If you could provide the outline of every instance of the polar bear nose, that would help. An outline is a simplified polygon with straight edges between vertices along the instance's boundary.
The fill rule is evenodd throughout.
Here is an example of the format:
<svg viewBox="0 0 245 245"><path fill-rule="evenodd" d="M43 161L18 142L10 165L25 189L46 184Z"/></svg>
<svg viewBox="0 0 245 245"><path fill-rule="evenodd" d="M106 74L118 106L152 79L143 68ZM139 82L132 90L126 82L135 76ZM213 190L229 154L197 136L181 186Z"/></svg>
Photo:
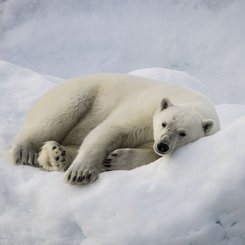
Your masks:
<svg viewBox="0 0 245 245"><path fill-rule="evenodd" d="M169 150L169 146L167 144L160 142L162 143L157 144L157 149L160 151L158 152L165 153Z"/></svg>

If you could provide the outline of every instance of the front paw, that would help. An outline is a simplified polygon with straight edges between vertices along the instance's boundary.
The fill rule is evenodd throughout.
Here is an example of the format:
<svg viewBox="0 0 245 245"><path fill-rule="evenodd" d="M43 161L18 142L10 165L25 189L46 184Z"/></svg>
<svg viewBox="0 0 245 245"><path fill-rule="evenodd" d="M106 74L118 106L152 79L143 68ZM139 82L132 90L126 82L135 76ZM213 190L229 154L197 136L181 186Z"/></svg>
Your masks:
<svg viewBox="0 0 245 245"><path fill-rule="evenodd" d="M127 148L123 149L118 149L114 151L109 155L106 157L102 163L102 167L104 171L121 170L127 170L131 169L130 164L131 164L131 160L130 157L132 154L131 155L131 150Z"/></svg>
<svg viewBox="0 0 245 245"><path fill-rule="evenodd" d="M89 166L84 166L75 162L74 162L65 173L65 179L68 183L73 184L86 184L93 183L98 177L99 172L100 172L98 168Z"/></svg>

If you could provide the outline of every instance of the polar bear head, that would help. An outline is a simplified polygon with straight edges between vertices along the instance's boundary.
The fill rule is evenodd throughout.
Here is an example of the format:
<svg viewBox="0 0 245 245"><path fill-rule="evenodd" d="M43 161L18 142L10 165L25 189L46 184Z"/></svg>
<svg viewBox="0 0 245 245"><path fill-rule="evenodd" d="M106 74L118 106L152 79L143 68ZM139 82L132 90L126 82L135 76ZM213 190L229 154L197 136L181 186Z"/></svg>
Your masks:
<svg viewBox="0 0 245 245"><path fill-rule="evenodd" d="M162 155L173 152L176 148L180 146L196 140L209 134L214 125L214 120L210 119L205 119L196 111L190 108L172 104L169 99L164 98L161 103L160 107L154 115L153 121L154 141L154 149L157 154Z"/></svg>

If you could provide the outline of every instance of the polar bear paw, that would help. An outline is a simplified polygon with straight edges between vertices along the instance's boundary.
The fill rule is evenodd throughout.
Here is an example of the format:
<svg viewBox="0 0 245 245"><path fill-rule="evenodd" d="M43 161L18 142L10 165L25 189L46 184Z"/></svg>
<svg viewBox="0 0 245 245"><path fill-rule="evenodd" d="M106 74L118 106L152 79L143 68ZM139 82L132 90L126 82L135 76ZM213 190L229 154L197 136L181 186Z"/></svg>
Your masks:
<svg viewBox="0 0 245 245"><path fill-rule="evenodd" d="M15 164L26 165L35 166L33 167L38 167L38 163L37 160L38 154L36 148L29 142L24 142L14 145L14 146L11 150L12 159Z"/></svg>
<svg viewBox="0 0 245 245"><path fill-rule="evenodd" d="M102 166L104 171L121 170L129 170L133 168L132 163L133 165L134 156L134 152L130 149L127 148L123 149L118 149L114 151L102 162Z"/></svg>
<svg viewBox="0 0 245 245"><path fill-rule="evenodd" d="M97 167L87 166L82 165L78 162L73 162L72 164L66 172L65 175L65 179L68 183L73 184L87 184L92 183L98 178L99 170Z"/></svg>
<svg viewBox="0 0 245 245"><path fill-rule="evenodd" d="M55 171L53 170L60 171L64 171L68 168L68 164L66 160L66 152L64 148L58 143L54 141L47 141L42 147L37 160L41 168L48 171Z"/></svg>

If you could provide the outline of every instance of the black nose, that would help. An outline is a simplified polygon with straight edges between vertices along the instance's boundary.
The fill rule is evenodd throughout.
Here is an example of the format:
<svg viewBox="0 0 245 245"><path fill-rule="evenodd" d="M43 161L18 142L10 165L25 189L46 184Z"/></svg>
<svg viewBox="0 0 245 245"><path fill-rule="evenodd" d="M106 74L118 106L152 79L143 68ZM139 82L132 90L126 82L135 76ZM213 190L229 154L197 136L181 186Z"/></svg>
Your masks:
<svg viewBox="0 0 245 245"><path fill-rule="evenodd" d="M160 152L164 153L168 151L169 150L169 146L167 144L163 143L159 143L157 146L157 148Z"/></svg>

